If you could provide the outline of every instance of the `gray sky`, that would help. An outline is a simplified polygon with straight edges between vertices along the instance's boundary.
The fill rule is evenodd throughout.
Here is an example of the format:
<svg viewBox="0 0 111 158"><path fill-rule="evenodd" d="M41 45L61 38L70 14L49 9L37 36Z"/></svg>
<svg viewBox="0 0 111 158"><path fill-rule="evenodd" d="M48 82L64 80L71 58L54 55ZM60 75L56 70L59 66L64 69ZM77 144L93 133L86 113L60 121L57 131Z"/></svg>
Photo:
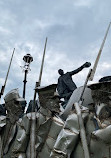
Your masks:
<svg viewBox="0 0 111 158"><path fill-rule="evenodd" d="M106 30L111 19L111 0L0 0L0 88L4 83L6 74L13 49L15 46L15 53L12 64L7 84L4 95L9 91L14 88L19 88L20 95L22 96L23 86L23 82L24 74L20 66L24 65L22 58L28 53L32 55L34 59L30 66L31 70L28 74L27 83L26 99L29 100L33 98L35 83L39 77L40 68L44 46L45 38L48 37L45 62L41 85L43 86L51 84L56 83L59 76L57 70L60 68L64 69L65 72L73 70L77 68L87 61L91 62L93 67L94 62L105 34ZM111 46L111 30L110 30L103 50L93 82L98 82L99 79L104 76L110 75L111 63L111 52L110 54ZM78 87L79 86L83 85L87 74L89 70L85 68L83 71L73 77L73 78Z"/></svg>

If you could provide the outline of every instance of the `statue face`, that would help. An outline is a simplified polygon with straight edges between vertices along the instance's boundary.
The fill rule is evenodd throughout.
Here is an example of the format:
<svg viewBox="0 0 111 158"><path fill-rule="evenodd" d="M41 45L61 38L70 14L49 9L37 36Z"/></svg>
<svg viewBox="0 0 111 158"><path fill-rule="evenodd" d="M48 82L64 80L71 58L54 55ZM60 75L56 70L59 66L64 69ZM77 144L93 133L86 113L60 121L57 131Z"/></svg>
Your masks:
<svg viewBox="0 0 111 158"><path fill-rule="evenodd" d="M40 106L45 109L50 110L52 112L58 112L56 113L60 112L59 108L60 110L59 101L59 97L57 93L56 94L56 90L57 84L53 84L39 89L38 90L39 98Z"/></svg>
<svg viewBox="0 0 111 158"><path fill-rule="evenodd" d="M7 117L9 117L10 121L12 124L16 122L19 118L19 117L22 113L22 106L19 101L13 99L13 100L8 102L5 104L7 111Z"/></svg>
<svg viewBox="0 0 111 158"><path fill-rule="evenodd" d="M18 89L14 89L12 90L8 93L6 95L4 98L5 102L5 106L7 111L7 118L9 118L11 123L15 123L19 118L21 116L22 116L24 109L22 103L23 102L25 102L25 99L20 97L18 91Z"/></svg>
<svg viewBox="0 0 111 158"><path fill-rule="evenodd" d="M60 111L60 105L59 104L60 100L58 96L46 96L48 97L44 96L40 96L42 97L39 97L40 105L42 107L45 109L47 109L51 111L51 112L55 112L59 113Z"/></svg>
<svg viewBox="0 0 111 158"><path fill-rule="evenodd" d="M60 100L58 96L55 96L52 98L47 99L46 106L50 111L59 113L60 111L60 105L59 104Z"/></svg>

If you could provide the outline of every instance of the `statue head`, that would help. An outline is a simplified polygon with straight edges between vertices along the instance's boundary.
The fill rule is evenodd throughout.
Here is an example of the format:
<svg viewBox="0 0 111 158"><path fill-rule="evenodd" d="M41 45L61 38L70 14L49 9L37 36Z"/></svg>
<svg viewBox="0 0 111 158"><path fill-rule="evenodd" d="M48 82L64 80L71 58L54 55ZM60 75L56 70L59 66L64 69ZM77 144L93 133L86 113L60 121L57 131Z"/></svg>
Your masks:
<svg viewBox="0 0 111 158"><path fill-rule="evenodd" d="M106 104L102 103L98 105L96 105L96 114L99 119L102 120L108 119L111 115L111 110L110 109Z"/></svg>
<svg viewBox="0 0 111 158"><path fill-rule="evenodd" d="M11 123L15 123L19 118L20 117L23 115L25 108L26 103L25 99L20 97L18 91L18 89L14 89L12 90L6 94L5 98L4 96L6 111L7 109L7 118L9 118Z"/></svg>
<svg viewBox="0 0 111 158"><path fill-rule="evenodd" d="M61 69L59 69L58 72L61 76L62 75L64 74L64 71Z"/></svg>
<svg viewBox="0 0 111 158"><path fill-rule="evenodd" d="M42 108L50 110L52 112L59 113L60 111L60 107L59 103L60 101L59 96L56 91L57 84L51 84L53 85L45 86L47 87L38 88L39 99L40 105Z"/></svg>
<svg viewBox="0 0 111 158"><path fill-rule="evenodd" d="M87 87L91 88L92 97L95 104L96 112L97 117L101 120L104 121L102 120L106 120L111 117L111 82L99 82L101 83L96 83L89 86Z"/></svg>

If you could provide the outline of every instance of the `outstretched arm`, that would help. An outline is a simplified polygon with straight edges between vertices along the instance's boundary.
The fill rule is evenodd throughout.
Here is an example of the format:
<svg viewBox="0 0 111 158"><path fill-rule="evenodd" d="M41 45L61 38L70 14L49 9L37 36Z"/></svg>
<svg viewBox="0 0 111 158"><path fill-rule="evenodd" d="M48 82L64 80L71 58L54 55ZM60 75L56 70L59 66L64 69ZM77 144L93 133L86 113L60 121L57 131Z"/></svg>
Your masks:
<svg viewBox="0 0 111 158"><path fill-rule="evenodd" d="M87 68L91 66L91 63L89 62L84 63L81 67L80 67L76 69L73 71L69 72L70 75L73 75L79 72L84 68Z"/></svg>

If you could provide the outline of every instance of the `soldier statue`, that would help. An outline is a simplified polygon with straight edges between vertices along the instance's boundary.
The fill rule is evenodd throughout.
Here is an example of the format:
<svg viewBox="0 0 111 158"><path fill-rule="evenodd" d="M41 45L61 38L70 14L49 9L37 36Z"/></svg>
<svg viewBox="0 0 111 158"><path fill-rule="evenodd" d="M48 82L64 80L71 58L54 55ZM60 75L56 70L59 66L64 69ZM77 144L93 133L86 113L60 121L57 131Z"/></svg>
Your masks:
<svg viewBox="0 0 111 158"><path fill-rule="evenodd" d="M91 63L89 62L84 63L81 67L78 67L80 68L74 70L70 72L64 73L65 72L61 69L58 70L58 72L60 75L60 77L58 79L58 83L57 90L60 96L60 98L64 98L65 102L63 103L65 104L67 103L70 97L73 92L77 87L75 83L74 83L72 79L72 75L74 75L79 72L84 68L87 68L91 66Z"/></svg>

